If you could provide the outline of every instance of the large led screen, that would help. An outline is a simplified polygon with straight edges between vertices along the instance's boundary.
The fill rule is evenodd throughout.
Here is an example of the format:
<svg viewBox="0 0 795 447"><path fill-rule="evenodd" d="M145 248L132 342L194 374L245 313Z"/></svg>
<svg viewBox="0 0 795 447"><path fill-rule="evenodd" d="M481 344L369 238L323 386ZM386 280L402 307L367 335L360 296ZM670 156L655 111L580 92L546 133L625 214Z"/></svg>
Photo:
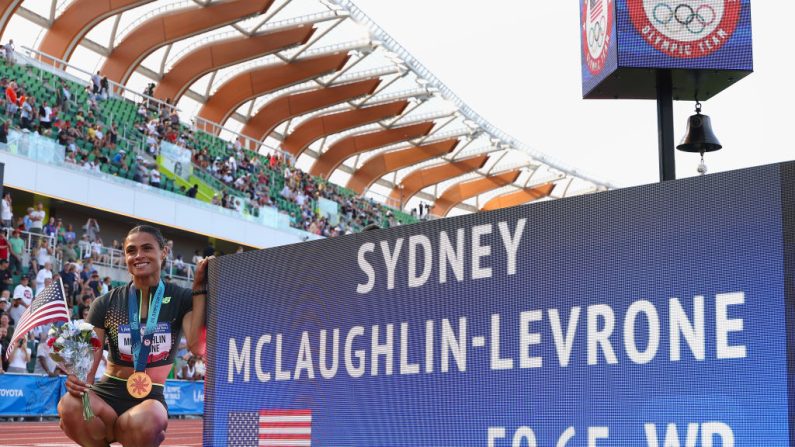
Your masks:
<svg viewBox="0 0 795 447"><path fill-rule="evenodd" d="M623 67L676 68L730 70L752 70L752 44L750 0L616 0L618 21L619 66Z"/></svg>
<svg viewBox="0 0 795 447"><path fill-rule="evenodd" d="M209 446L484 446L601 447L654 446L790 446L790 402L788 359L795 360L792 343L795 255L795 162L595 194L222 257L210 265L210 304L204 443Z"/></svg>
<svg viewBox="0 0 795 447"><path fill-rule="evenodd" d="M591 91L617 68L618 59L617 54L616 24L615 9L612 0L580 0L581 67L583 91L584 95Z"/></svg>

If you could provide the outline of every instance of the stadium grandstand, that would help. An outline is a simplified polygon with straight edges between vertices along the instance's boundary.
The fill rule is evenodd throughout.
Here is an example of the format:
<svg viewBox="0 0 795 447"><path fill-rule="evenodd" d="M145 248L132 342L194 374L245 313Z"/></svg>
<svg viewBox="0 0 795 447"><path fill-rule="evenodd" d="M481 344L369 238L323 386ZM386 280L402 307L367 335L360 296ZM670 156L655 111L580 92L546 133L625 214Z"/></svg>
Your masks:
<svg viewBox="0 0 795 447"><path fill-rule="evenodd" d="M12 313L14 289L27 277L33 290L42 288L55 274L64 279L75 319L102 291L129 280L119 243L134 222L152 222L162 228L172 247L165 271L171 280L187 284L192 279L194 264L202 257L355 233L372 224L384 227L602 191L611 186L561 164L501 131L475 112L349 0L118 0L0 0L0 86L0 160L5 166L0 256L11 263L0 267L2 313ZM36 341L32 335L28 371L36 367ZM183 377L180 363L173 377Z"/></svg>

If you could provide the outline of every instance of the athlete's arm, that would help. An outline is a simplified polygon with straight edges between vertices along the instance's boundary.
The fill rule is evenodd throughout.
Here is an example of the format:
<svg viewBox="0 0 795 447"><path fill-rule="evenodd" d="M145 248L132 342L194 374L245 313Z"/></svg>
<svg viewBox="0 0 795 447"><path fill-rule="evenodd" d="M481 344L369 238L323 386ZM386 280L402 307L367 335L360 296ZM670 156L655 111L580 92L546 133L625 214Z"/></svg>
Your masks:
<svg viewBox="0 0 795 447"><path fill-rule="evenodd" d="M211 256L199 262L196 267L192 290L194 293L192 299L192 310L186 314L183 320L183 325L185 332L189 350L194 354L204 356L206 347L201 337L204 332L206 324L206 291L207 283L206 279L208 260L214 258Z"/></svg>

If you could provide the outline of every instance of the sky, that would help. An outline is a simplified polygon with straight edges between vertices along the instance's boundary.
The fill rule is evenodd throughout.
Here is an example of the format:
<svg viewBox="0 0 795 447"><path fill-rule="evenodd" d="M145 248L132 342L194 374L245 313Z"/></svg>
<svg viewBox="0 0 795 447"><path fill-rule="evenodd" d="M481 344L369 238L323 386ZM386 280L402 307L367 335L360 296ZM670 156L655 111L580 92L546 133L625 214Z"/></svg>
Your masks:
<svg viewBox="0 0 795 447"><path fill-rule="evenodd" d="M492 0L486 3L469 0L403 0L397 3L378 0L354 0L357 5L481 116L505 132L566 166L618 187L659 182L656 111L656 102L652 100L583 100L581 93L579 0L524 1L512 0ZM778 0L752 0L754 73L704 103L702 113L711 116L713 130L723 146L722 150L705 155L709 173L731 170L795 159L792 128L795 124L795 93L792 88L795 61L789 29L795 13L795 2ZM678 102L674 103L675 137L677 144L684 134L688 115L694 114L694 102ZM697 175L699 155L676 151L677 179Z"/></svg>

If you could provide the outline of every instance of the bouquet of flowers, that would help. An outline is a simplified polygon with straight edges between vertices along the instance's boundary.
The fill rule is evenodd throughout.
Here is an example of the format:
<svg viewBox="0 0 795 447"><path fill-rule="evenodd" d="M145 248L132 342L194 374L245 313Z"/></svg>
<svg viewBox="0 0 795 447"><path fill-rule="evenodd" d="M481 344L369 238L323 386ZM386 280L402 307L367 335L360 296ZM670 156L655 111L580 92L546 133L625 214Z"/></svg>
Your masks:
<svg viewBox="0 0 795 447"><path fill-rule="evenodd" d="M78 322L70 321L58 326L53 325L49 331L47 343L51 349L50 356L59 366L70 374L74 374L79 380L85 382L94 360L94 351L101 348L101 342L93 330L93 326L85 322ZM94 416L90 403L88 393L83 393L82 397L84 421L91 420Z"/></svg>

